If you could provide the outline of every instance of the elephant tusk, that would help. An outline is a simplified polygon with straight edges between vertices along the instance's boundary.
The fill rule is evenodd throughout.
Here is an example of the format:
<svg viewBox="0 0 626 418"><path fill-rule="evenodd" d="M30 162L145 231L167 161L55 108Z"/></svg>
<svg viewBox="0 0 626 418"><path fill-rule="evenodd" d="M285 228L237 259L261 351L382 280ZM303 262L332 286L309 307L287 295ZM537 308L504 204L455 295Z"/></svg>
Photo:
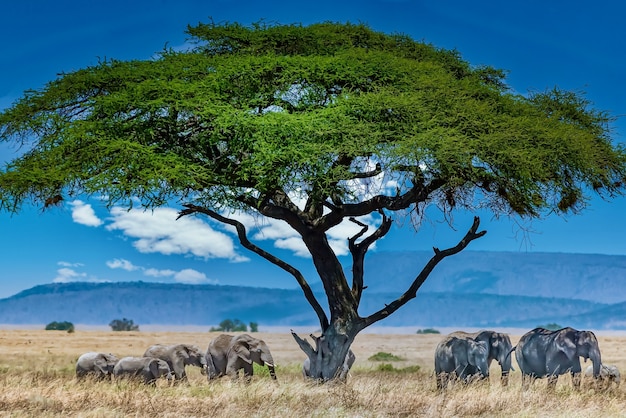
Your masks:
<svg viewBox="0 0 626 418"><path fill-rule="evenodd" d="M264 363L269 367L275 367L274 364L266 362Z"/></svg>

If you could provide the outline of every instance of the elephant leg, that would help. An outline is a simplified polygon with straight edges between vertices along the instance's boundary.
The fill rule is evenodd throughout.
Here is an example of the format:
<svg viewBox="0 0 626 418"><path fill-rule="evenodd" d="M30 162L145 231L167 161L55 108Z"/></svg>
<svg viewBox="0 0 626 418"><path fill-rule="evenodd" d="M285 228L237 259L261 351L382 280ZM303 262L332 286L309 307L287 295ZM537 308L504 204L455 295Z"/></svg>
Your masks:
<svg viewBox="0 0 626 418"><path fill-rule="evenodd" d="M248 364L247 363L243 365L244 378L246 382L250 382L253 375L253 365L252 363Z"/></svg>
<svg viewBox="0 0 626 418"><path fill-rule="evenodd" d="M581 374L580 372L574 373L575 372L571 373L572 379L572 383L574 388L576 389L580 389L581 385Z"/></svg>
<svg viewBox="0 0 626 418"><path fill-rule="evenodd" d="M522 389L524 390L528 390L531 384L533 383L534 379L532 375L526 374L522 374Z"/></svg>
<svg viewBox="0 0 626 418"><path fill-rule="evenodd" d="M504 388L504 386L508 386L509 378L509 372L507 371L502 371L501 380L501 384Z"/></svg>
<svg viewBox="0 0 626 418"><path fill-rule="evenodd" d="M436 374L437 389L441 390L445 389L447 385L448 375L447 373L443 372Z"/></svg>
<svg viewBox="0 0 626 418"><path fill-rule="evenodd" d="M553 390L557 387L556 386L558 379L559 376L556 374L551 374L553 375L549 375L547 379L547 388L551 390Z"/></svg>

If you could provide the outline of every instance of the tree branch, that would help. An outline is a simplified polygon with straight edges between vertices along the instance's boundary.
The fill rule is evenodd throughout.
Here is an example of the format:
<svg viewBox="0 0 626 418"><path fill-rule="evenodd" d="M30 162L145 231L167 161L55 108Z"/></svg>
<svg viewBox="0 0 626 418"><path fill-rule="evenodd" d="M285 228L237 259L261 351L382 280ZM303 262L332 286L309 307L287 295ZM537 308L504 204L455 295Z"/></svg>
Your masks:
<svg viewBox="0 0 626 418"><path fill-rule="evenodd" d="M401 195L392 196L384 195L377 195L367 200L357 203L346 204L339 206L335 206L336 210L332 210L321 218L315 223L315 227L321 230L327 230L338 224L346 217L354 217L366 215L373 212L385 209L392 211L396 211L405 209L416 203L426 201L433 192L441 187L445 184L445 180L436 178L425 184L421 182L416 181L411 189ZM416 176L415 180L419 180Z"/></svg>
<svg viewBox="0 0 626 418"><path fill-rule="evenodd" d="M184 204L185 209L180 211L177 219L190 214L197 213L202 213L220 222L234 226L236 228L239 240L242 246L266 259L294 276L302 289L307 300L313 308L318 316L322 329L326 329L329 323L326 314L315 297L311 288L301 272L289 264L264 250L249 241L245 227L242 223L236 220L225 217L210 209L191 204Z"/></svg>
<svg viewBox="0 0 626 418"><path fill-rule="evenodd" d="M352 254L353 264L353 277L352 292L358 308L364 286L363 278L364 272L364 261L365 255L372 243L386 235L390 229L392 223L392 219L386 216L382 210L378 210L382 217L382 222L375 232L361 241L358 245L355 241L367 231L368 226L351 217L349 220L362 227L361 231L351 238L348 239L349 249Z"/></svg>
<svg viewBox="0 0 626 418"><path fill-rule="evenodd" d="M304 353L310 358L312 358L316 353L317 355L317 350L312 347L311 345L307 340L302 338L296 334L293 330L290 330L291 333L293 337ZM316 341L316 346L317 344L317 340L313 339Z"/></svg>
<svg viewBox="0 0 626 418"><path fill-rule="evenodd" d="M365 318L362 324L362 329L370 325L387 317L404 305L411 299L415 298L417 291L421 286L437 264L446 257L452 255L456 254L465 249L470 242L485 235L487 231L476 232L480 223L479 217L474 217L473 225L461 241L456 246L443 250L437 248L433 248L435 253L416 278L408 290L397 299L384 308Z"/></svg>

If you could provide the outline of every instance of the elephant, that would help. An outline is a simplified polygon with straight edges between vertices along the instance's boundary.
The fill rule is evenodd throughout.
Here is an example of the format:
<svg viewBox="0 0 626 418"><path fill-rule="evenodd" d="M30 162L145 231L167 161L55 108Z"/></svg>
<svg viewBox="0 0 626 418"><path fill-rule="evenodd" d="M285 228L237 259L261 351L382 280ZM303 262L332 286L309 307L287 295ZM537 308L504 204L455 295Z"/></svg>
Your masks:
<svg viewBox="0 0 626 418"><path fill-rule="evenodd" d="M348 373L354 363L356 358L354 353L350 349L345 357L344 362L341 369L339 373L339 378L342 382L347 380ZM302 374L305 379L309 378L313 378L310 373L310 359L308 358L304 360L302 367Z"/></svg>
<svg viewBox="0 0 626 418"><path fill-rule="evenodd" d="M462 331L457 331L450 334L452 336L468 338L472 338L476 341L483 341L487 344L488 352L488 356L487 360L490 367L492 360L496 360L499 364L501 368L501 382L502 386L507 386L509 374L511 370L514 370L511 364L512 360L511 355L512 344L509 335L489 330L483 330L473 333L469 333Z"/></svg>
<svg viewBox="0 0 626 418"><path fill-rule="evenodd" d="M489 378L488 351L487 343L483 341L476 341L471 338L461 338L453 336L447 336L437 345L435 353L435 370L437 381L437 389L444 389L451 377L455 377L467 383L477 378Z"/></svg>
<svg viewBox="0 0 626 418"><path fill-rule="evenodd" d="M275 368L274 361L268 347L264 341L253 337L247 334L243 334L236 336L221 334L211 341L208 347L206 355L206 361L208 366L207 377L209 381L225 375L229 375L234 379L238 377L238 370L243 369L245 378L249 380L253 374L253 362L262 366L266 364L272 379L276 380Z"/></svg>
<svg viewBox="0 0 626 418"><path fill-rule="evenodd" d="M514 349L517 361L522 373L522 387L527 388L529 384L537 378L548 377L547 388L555 389L559 375L570 372L572 377L573 388L580 388L581 372L580 357L591 360L593 364L592 373L595 379L599 379L601 366L601 355L597 339L594 333L590 331L581 331L568 327L552 331L540 327L532 330L523 335Z"/></svg>
<svg viewBox="0 0 626 418"><path fill-rule="evenodd" d="M607 389L611 387L612 383L616 383L616 386L619 387L621 379L619 369L614 365L610 365L602 364L600 371L600 380L602 383L604 388ZM593 376L593 366L589 365L585 370L584 375L587 379Z"/></svg>
<svg viewBox="0 0 626 418"><path fill-rule="evenodd" d="M88 352L81 355L78 359L76 365L76 376L80 378L91 375L101 379L112 376L113 370L119 360L115 355L99 352Z"/></svg>
<svg viewBox="0 0 626 418"><path fill-rule="evenodd" d="M186 380L187 376L185 370L185 365L190 365L200 367L202 375L206 373L207 364L205 355L198 346L185 344L167 345L156 344L149 347L144 353L144 357L153 357L158 358L167 362L170 369L174 374L177 380Z"/></svg>
<svg viewBox="0 0 626 418"><path fill-rule="evenodd" d="M156 380L161 377L165 376L168 381L173 379L173 376L167 363L163 360L152 357L124 357L118 361L113 370L113 375L116 377L121 377L125 376L130 377L143 377L145 384L149 384L156 385Z"/></svg>

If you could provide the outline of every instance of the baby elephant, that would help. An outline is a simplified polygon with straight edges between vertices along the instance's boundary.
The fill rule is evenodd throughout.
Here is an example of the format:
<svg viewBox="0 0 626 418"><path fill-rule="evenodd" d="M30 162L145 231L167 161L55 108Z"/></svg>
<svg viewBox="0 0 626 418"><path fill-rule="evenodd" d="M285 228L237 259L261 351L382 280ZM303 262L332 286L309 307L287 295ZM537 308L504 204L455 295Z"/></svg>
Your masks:
<svg viewBox="0 0 626 418"><path fill-rule="evenodd" d="M612 385L613 381L619 388L620 382L620 373L617 367L613 365L608 365L602 364L600 370L600 379L603 384L604 388L608 389ZM585 370L584 374L586 378L593 378L593 366L589 365Z"/></svg>
<svg viewBox="0 0 626 418"><path fill-rule="evenodd" d="M76 377L81 378L90 375L100 379L103 379L112 375L115 366L119 360L117 357L112 354L97 352L88 352L81 355L78 359L76 365Z"/></svg>
<svg viewBox="0 0 626 418"><path fill-rule="evenodd" d="M207 362L204 354L198 346L186 344L166 345L157 344L149 347L144 353L144 357L153 357L158 358L167 362L170 369L174 374L177 380L187 380L185 365L191 365L200 367L202 374L206 374Z"/></svg>
<svg viewBox="0 0 626 418"><path fill-rule="evenodd" d="M113 370L113 375L117 377L122 377L124 376L134 378L142 377L145 384L150 384L155 385L157 379L164 376L169 380L173 380L173 376L167 363L163 360L151 357L124 357L117 363Z"/></svg>

